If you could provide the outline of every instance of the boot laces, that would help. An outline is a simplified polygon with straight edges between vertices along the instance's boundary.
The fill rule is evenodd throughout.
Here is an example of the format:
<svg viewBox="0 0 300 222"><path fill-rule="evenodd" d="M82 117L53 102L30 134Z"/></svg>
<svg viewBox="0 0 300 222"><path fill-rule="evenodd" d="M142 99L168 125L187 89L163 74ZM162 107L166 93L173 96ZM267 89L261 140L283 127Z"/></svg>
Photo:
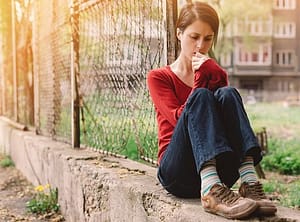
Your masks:
<svg viewBox="0 0 300 222"><path fill-rule="evenodd" d="M262 184L257 182L258 183L252 184L247 184L246 186L249 193L249 197L250 196L256 199L266 199L266 196L263 190Z"/></svg>
<svg viewBox="0 0 300 222"><path fill-rule="evenodd" d="M239 195L235 193L231 190L225 186L223 185L221 186L219 186L213 193L214 196L222 202L227 204L231 204L237 201L240 197Z"/></svg>

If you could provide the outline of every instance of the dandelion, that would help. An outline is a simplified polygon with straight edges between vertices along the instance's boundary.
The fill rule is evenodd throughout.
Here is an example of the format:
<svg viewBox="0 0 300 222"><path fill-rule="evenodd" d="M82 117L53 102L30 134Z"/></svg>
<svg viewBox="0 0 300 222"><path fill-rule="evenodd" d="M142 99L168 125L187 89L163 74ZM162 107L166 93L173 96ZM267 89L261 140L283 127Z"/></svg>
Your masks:
<svg viewBox="0 0 300 222"><path fill-rule="evenodd" d="M35 191L39 192L43 192L44 191L44 187L41 185L39 185L35 187Z"/></svg>
<svg viewBox="0 0 300 222"><path fill-rule="evenodd" d="M27 208L30 212L39 214L48 213L52 211L56 212L59 210L60 206L58 203L58 189L56 188L54 189L48 184L44 185L40 185L35 187L35 191L37 192L34 197L34 198L27 202L26 205Z"/></svg>

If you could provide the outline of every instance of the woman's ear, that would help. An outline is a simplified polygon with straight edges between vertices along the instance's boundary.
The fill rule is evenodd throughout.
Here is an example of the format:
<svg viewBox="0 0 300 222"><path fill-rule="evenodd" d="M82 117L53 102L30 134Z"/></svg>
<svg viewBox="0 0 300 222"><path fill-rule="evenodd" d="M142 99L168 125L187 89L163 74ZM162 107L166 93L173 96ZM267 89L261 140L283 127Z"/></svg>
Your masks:
<svg viewBox="0 0 300 222"><path fill-rule="evenodd" d="M178 27L176 30L176 35L178 40L180 41L181 39L182 32Z"/></svg>

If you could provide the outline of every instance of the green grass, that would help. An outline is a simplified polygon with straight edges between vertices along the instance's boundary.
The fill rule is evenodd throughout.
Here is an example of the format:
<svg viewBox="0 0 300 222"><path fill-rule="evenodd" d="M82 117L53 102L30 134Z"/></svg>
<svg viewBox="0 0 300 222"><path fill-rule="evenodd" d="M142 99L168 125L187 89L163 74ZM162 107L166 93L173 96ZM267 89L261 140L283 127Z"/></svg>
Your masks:
<svg viewBox="0 0 300 222"><path fill-rule="evenodd" d="M293 185L288 186L287 191L287 198L283 198L282 201L281 201L284 206L291 207L295 207L300 208L300 197L299 193L300 189L300 181L298 181L292 184Z"/></svg>
<svg viewBox="0 0 300 222"><path fill-rule="evenodd" d="M135 141L134 137L131 136L128 141L126 145L126 148L123 150L122 155L124 155L133 160L137 160L136 161L139 159L138 152L138 147Z"/></svg>
<svg viewBox="0 0 300 222"><path fill-rule="evenodd" d="M267 127L268 135L275 138L287 140L297 138L300 133L300 107L285 107L280 103L258 103L251 105L246 105L246 110L251 123L254 129L263 127Z"/></svg>
<svg viewBox="0 0 300 222"><path fill-rule="evenodd" d="M300 140L298 139L285 140L279 139L270 139L269 144L269 154L267 154L264 158L262 162L262 167L267 170L274 171L278 172L282 174L293 175L300 175Z"/></svg>
<svg viewBox="0 0 300 222"><path fill-rule="evenodd" d="M7 167L9 167L14 166L14 162L12 160L10 156L6 155L2 157L0 155L0 166L4 168Z"/></svg>
<svg viewBox="0 0 300 222"><path fill-rule="evenodd" d="M300 209L300 198L299 194L300 186L300 136L300 107L286 107L281 103L257 103L253 105L246 105L246 110L251 123L254 129L258 129L262 127L266 127L268 138L268 148L269 152L264 157L261 163L263 169L267 172L274 172L278 175L267 174L267 178L263 183L265 192L270 195L276 198L280 205ZM292 182L287 179L282 179L286 175L294 175L293 178L296 178Z"/></svg>
<svg viewBox="0 0 300 222"><path fill-rule="evenodd" d="M143 93L138 93L133 101L122 94L116 94L104 92L86 97L84 103L84 122L81 120L81 138L82 144L92 147L124 155L131 159L139 161L141 156L144 155L151 158L156 158L157 146L157 131L155 119L153 112L153 105L147 100L148 96ZM124 104L134 104L134 106L128 106L124 107ZM125 103L123 102L129 99L131 100Z"/></svg>
<svg viewBox="0 0 300 222"><path fill-rule="evenodd" d="M271 196L274 200L278 201L280 205L288 207L296 208L300 208L300 198L299 194L300 186L300 182L299 180L295 180L291 182L273 178L264 181L263 184L264 191L265 191L267 195ZM275 176L277 178L278 176L279 175Z"/></svg>
<svg viewBox="0 0 300 222"><path fill-rule="evenodd" d="M300 137L299 139L300 131L300 107L286 107L279 103L258 103L253 105L247 105L246 108L250 121L254 129L258 129L262 127L266 127L268 135L268 147L269 151L267 155L263 158L262 165L264 169L290 175L300 175Z"/></svg>
<svg viewBox="0 0 300 222"><path fill-rule="evenodd" d="M285 186L277 181L275 180L271 180L266 182L263 184L264 191L267 193L282 193L286 191L286 186Z"/></svg>

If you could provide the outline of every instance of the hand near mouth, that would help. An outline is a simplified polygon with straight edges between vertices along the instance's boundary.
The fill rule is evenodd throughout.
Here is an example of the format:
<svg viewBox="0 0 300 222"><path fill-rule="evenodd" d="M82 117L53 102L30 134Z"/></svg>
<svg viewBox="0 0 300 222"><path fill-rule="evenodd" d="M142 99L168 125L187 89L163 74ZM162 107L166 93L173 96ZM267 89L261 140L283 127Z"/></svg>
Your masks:
<svg viewBox="0 0 300 222"><path fill-rule="evenodd" d="M207 60L210 58L207 55L203 54L202 54L199 52L195 52L193 53L192 62L192 67L194 72L199 69L202 64Z"/></svg>
<svg viewBox="0 0 300 222"><path fill-rule="evenodd" d="M206 88L212 91L218 90L217 89L228 85L228 77L226 71L221 68L217 63L217 62L205 55L198 53L199 54L196 53L194 57L193 55L192 62L192 66L194 70L195 75L194 78L194 87L197 88Z"/></svg>

